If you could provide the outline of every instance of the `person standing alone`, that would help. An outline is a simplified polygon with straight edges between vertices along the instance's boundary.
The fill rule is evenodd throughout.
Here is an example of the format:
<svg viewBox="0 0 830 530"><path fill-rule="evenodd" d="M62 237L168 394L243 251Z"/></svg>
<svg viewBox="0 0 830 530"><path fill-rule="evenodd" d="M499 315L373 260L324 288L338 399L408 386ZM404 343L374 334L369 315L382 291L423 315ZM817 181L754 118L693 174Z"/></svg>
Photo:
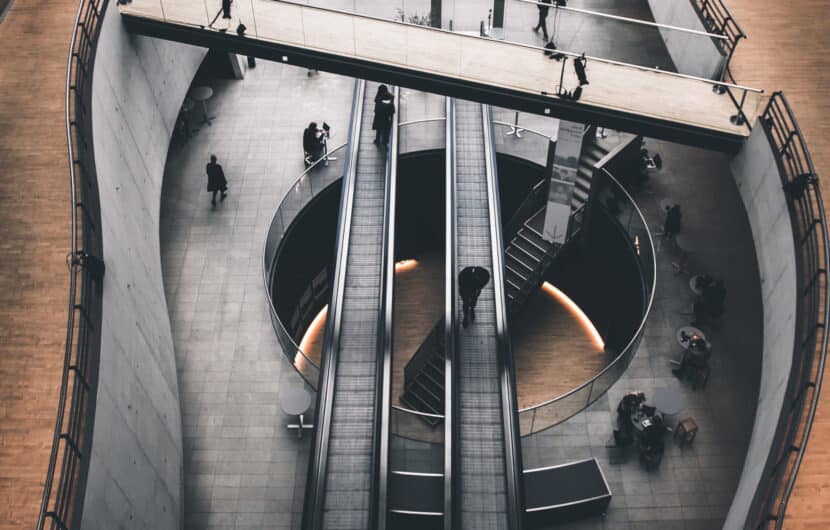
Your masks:
<svg viewBox="0 0 830 530"><path fill-rule="evenodd" d="M376 131L375 144L381 146L387 146L391 128L392 118L395 112L393 97L386 85L381 84L378 89L375 99L374 117L372 127Z"/></svg>
<svg viewBox="0 0 830 530"><path fill-rule="evenodd" d="M490 274L485 268L476 266L468 266L461 270L458 278L460 295L463 303L463 319L462 326L467 327L470 320L475 320L475 305L482 289L490 281Z"/></svg>
<svg viewBox="0 0 830 530"><path fill-rule="evenodd" d="M227 193L227 182L221 165L217 163L217 158L215 155L211 155L210 160L206 167L206 171L208 178L207 192L212 192L212 198L211 202L213 206L216 206L216 196L217 192L221 192L221 200L224 201Z"/></svg>
<svg viewBox="0 0 830 530"><path fill-rule="evenodd" d="M533 31L538 33L539 30L542 29L545 41L549 41L549 37L547 29L546 20L548 15L549 9L548 5L552 5L552 0L537 0L541 3L536 5L539 13L538 23L533 29Z"/></svg>

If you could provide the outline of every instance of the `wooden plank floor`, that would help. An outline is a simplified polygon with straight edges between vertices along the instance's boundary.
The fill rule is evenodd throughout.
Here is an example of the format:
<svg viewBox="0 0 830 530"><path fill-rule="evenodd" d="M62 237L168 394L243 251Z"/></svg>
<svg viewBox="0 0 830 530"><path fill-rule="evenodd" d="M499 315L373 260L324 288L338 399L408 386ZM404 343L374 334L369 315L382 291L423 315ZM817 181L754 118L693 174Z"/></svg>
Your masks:
<svg viewBox="0 0 830 530"><path fill-rule="evenodd" d="M474 83L488 84L536 95L542 92L555 93L560 77L561 63L547 59L539 50L496 40L472 38L419 26L404 26L391 21L364 18L308 6L270 0L253 0L234 4L231 23L235 27L238 19L246 22L248 37L316 50L421 72L433 73ZM588 104L642 116L654 117L730 134L749 135L746 127L733 125L728 118L735 113L735 105L727 95L714 95L709 84L701 81L604 62L588 61L587 74L590 84L586 86L579 104ZM207 4L188 0L134 0L120 7L123 13L185 25L207 27L220 8L220 0L209 0ZM761 102L761 94L749 93L743 110L752 122ZM578 83L570 61L565 70L565 86L571 91ZM227 29L228 23L219 18L213 30Z"/></svg>
<svg viewBox="0 0 830 530"><path fill-rule="evenodd" d="M830 81L830 25L827 18L828 0L801 0L797 2L780 2L776 0L727 0L728 6L749 37L738 45L733 64L733 72L738 82L762 86L769 92L783 90L791 104L805 136L818 173L822 178L822 191L826 201L830 196L830 102L826 89ZM784 528L788 530L826 529L830 527L830 380L825 378L819 409L808 447L786 515Z"/></svg>
<svg viewBox="0 0 830 530"><path fill-rule="evenodd" d="M520 409L543 402L571 390L603 369L608 361L607 356L596 348L575 317L558 301L543 291L532 300L519 319L511 320L511 333L516 369L518 402ZM400 404L399 397L403 390L404 380L403 369L443 313L443 261L439 255L424 255L419 257L416 267L396 273L393 375L393 403ZM319 364L321 354L323 326L318 326L318 332L309 338L309 357Z"/></svg>
<svg viewBox="0 0 830 530"><path fill-rule="evenodd" d="M5 258L0 279L0 437L0 529L33 528L36 522L51 444L63 358L63 347L67 314L68 273L64 261L70 245L70 202L64 119L64 75L70 35L78 0L57 0L48 4L31 0L15 0L0 25L0 39L6 44L0 48L0 165L3 171L0 189L0 251Z"/></svg>

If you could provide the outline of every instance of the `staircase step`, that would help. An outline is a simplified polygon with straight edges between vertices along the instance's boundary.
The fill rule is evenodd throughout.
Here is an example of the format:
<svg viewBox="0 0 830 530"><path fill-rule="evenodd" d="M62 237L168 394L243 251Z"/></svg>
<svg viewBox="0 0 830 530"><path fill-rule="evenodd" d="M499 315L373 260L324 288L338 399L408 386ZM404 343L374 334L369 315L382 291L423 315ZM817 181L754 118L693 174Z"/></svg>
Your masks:
<svg viewBox="0 0 830 530"><path fill-rule="evenodd" d="M519 230L517 236L533 245L544 254L547 254L551 249L551 244L542 237L544 236L534 228L527 224L525 224L523 228Z"/></svg>
<svg viewBox="0 0 830 530"><path fill-rule="evenodd" d="M417 411L433 414L443 414L444 410L438 410L433 406L423 401L421 397L410 392L405 392L401 397L401 402L405 404L406 407Z"/></svg>
<svg viewBox="0 0 830 530"><path fill-rule="evenodd" d="M532 272L536 268L528 263L530 261L527 256L517 251L512 245L508 245L507 249L505 250L506 264L510 264L517 269L526 270ZM531 262L538 265L538 261L534 260Z"/></svg>
<svg viewBox="0 0 830 530"><path fill-rule="evenodd" d="M528 281L528 280L532 275L532 271L529 273L525 271L519 271L514 267L507 263L505 263L505 270L509 272L513 275L517 277L524 282Z"/></svg>
<svg viewBox="0 0 830 530"><path fill-rule="evenodd" d="M524 239L517 236L511 242L511 246L515 247L519 251L530 258L539 263L544 257L544 251L539 250L537 246L531 244Z"/></svg>
<svg viewBox="0 0 830 530"><path fill-rule="evenodd" d="M444 385L443 380L437 380L431 375L430 370L423 370L416 378L416 380L427 386L434 395L439 396L441 400L443 400L444 392Z"/></svg>

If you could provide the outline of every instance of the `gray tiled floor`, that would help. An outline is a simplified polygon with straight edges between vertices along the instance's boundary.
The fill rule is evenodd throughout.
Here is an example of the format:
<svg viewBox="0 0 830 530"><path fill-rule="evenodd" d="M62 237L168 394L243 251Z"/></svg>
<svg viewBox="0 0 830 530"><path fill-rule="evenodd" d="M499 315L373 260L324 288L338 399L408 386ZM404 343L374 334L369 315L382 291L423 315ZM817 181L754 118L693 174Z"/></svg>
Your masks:
<svg viewBox="0 0 830 530"><path fill-rule="evenodd" d="M674 336L677 328L688 323L691 317L679 313L688 311L693 298L686 275L675 275L671 263L675 256L662 243L657 254L658 284L643 343L625 375L610 389L609 393L584 412L554 428L523 440L523 456L526 469L597 456L614 495L606 518L584 521L565 528L664 529L715 529L721 526L736 488L753 425L759 381L762 318L758 271L748 221L728 168L728 156L651 140L646 145L663 156L665 168L653 174L647 189L636 196L654 232L658 232L663 224L659 201L669 196L682 205L684 230L698 247L690 258L690 269L725 279L728 292L725 315L719 325L702 327L714 345L711 378L705 389L695 390L671 376L669 360L679 358L680 350ZM693 445L682 449L667 441L666 453L659 469L649 472L642 468L633 452L626 458L605 446L611 442L616 406L624 392L641 389L649 398L657 388L675 388L683 398L684 408L675 418L694 417L701 429Z"/></svg>
<svg viewBox="0 0 830 530"><path fill-rule="evenodd" d="M287 420L279 408L280 391L288 386L301 386L301 379L285 360L272 330L262 279L262 247L270 217L286 191L303 169L301 133L308 121L325 119L333 126L335 144L345 140L354 81L323 73L309 78L304 70L262 61L241 81L209 81L216 92L208 107L217 118L212 127L203 127L189 142L172 145L165 173L160 231L164 278L175 343L183 420L185 467L186 528L290 528L293 507L296 475L304 482L308 437L302 442L284 428ZM229 197L213 209L206 188L204 168L210 153L216 153L229 180Z"/></svg>

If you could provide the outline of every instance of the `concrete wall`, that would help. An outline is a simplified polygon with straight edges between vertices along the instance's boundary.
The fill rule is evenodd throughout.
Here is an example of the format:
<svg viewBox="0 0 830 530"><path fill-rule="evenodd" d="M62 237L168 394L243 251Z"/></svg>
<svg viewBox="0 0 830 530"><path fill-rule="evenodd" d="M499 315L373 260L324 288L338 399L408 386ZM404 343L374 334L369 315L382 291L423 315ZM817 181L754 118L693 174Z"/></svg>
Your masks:
<svg viewBox="0 0 830 530"><path fill-rule="evenodd" d="M145 528L178 530L182 523L182 440L180 411L173 343L162 282L159 243L159 212L163 170L178 109L206 50L129 35L124 30L114 1L110 2L104 19L94 71L92 108L94 144L100 192L104 257L107 269L104 284L101 358L94 434L82 525L84 529Z"/></svg>
<svg viewBox="0 0 830 530"><path fill-rule="evenodd" d="M712 39L708 37L669 29L660 28L661 36L678 71L684 74L713 79L720 79L722 64L725 59ZM701 31L707 31L697 14L690 0L647 0L655 21L662 24Z"/></svg>
<svg viewBox="0 0 830 530"><path fill-rule="evenodd" d="M762 125L757 123L749 140L732 162L731 169L747 211L753 235L761 280L764 320L761 382L754 426L739 485L725 523L724 529L742 529L767 460L782 407L792 362L795 334L796 297L797 292L795 254L792 227L779 173L770 144Z"/></svg>

